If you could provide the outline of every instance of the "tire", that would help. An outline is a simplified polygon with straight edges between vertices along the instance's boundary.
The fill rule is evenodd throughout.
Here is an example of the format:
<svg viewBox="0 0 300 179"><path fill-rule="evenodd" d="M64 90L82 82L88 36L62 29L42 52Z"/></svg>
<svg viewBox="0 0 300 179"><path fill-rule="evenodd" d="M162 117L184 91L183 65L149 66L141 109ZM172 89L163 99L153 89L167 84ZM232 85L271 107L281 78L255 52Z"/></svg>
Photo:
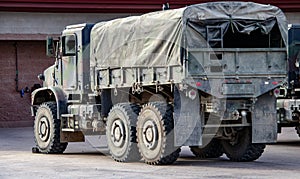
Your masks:
<svg viewBox="0 0 300 179"><path fill-rule="evenodd" d="M57 106L55 102L47 102L40 105L37 111L34 123L34 139L36 144L37 150L42 153L53 154L59 154L64 152L68 144L69 143L61 143L60 140L60 121L57 117Z"/></svg>
<svg viewBox="0 0 300 179"><path fill-rule="evenodd" d="M191 151L196 157L204 159L205 158L217 158L223 155L224 151L222 145L219 140L215 139L212 139L207 145L202 147L194 146L190 146L190 149Z"/></svg>
<svg viewBox="0 0 300 179"><path fill-rule="evenodd" d="M164 165L171 164L175 162L179 156L180 148L174 147L174 139L173 130L174 126L173 119L173 109L171 105L166 104L163 102L152 102L144 105L138 117L137 128L137 132L138 148L143 160L148 164L153 165Z"/></svg>
<svg viewBox="0 0 300 179"><path fill-rule="evenodd" d="M136 135L136 126L137 116L140 110L139 106L133 104L127 103L122 103L114 105L110 111L108 115L106 133L108 146L110 153L112 157L115 161L122 162L137 161L141 159L140 155L137 148Z"/></svg>
<svg viewBox="0 0 300 179"><path fill-rule="evenodd" d="M251 131L251 128L244 128L243 130L237 131L237 138L235 144L231 144L229 141L225 140L222 141L222 145L225 153L228 158L232 161L240 162L244 162L253 161L259 158L262 154L266 145L264 144L256 144L252 143Z"/></svg>

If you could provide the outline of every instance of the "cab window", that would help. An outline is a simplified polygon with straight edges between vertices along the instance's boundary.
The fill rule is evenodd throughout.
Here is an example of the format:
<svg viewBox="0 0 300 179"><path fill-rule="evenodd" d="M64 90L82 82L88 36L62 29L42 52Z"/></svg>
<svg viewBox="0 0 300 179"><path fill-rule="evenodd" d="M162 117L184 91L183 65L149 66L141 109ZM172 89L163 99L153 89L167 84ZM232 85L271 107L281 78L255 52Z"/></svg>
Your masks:
<svg viewBox="0 0 300 179"><path fill-rule="evenodd" d="M63 55L66 56L73 56L75 55L76 45L76 39L75 35L67 35L69 36L64 36L63 39Z"/></svg>

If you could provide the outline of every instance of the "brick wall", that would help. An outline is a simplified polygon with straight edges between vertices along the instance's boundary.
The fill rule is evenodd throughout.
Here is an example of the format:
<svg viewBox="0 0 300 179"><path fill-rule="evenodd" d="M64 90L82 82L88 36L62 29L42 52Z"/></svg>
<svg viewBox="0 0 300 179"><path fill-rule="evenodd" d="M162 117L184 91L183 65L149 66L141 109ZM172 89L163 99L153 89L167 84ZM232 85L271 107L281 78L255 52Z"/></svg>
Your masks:
<svg viewBox="0 0 300 179"><path fill-rule="evenodd" d="M30 108L30 93L25 93L24 97L22 98L19 91L23 88L29 87L29 89L36 83L40 83L37 78L37 75L43 71L47 67L53 64L53 60L45 56L45 41L19 41L15 42L9 41L0 41L0 110L0 127L13 127L32 126L33 122L33 117L31 117ZM17 90L16 77L16 71L18 68L18 88Z"/></svg>

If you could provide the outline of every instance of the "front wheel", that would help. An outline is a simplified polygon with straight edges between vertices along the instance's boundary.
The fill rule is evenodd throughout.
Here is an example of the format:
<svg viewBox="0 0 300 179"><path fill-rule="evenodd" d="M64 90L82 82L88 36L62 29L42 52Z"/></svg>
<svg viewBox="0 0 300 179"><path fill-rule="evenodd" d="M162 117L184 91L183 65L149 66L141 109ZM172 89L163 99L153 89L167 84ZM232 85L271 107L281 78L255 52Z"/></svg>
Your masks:
<svg viewBox="0 0 300 179"><path fill-rule="evenodd" d="M68 143L61 143L60 140L60 121L57 117L57 107L55 102L47 102L40 105L37 111L34 123L34 137L36 145L37 148L39 152L44 153L63 153L67 147Z"/></svg>
<svg viewBox="0 0 300 179"><path fill-rule="evenodd" d="M253 161L259 158L262 154L266 145L264 144L256 144L252 143L251 130L252 129L247 127L247 128L233 132L235 133L234 140L229 141L227 140L223 140L222 143L223 148L225 153L228 158L232 161L242 162Z"/></svg>

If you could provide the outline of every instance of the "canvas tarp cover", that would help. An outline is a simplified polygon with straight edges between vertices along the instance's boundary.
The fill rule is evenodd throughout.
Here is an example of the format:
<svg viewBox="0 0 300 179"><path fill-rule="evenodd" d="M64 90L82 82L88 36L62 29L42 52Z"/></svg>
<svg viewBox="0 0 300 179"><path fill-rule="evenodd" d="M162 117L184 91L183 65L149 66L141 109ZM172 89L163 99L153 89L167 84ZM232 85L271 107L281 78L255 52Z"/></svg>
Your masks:
<svg viewBox="0 0 300 179"><path fill-rule="evenodd" d="M207 31L206 26L210 25L215 26L221 26L224 35L229 29L239 33L249 34L253 31L258 29L264 34L268 34L272 29L274 25L278 25L283 40L286 45L287 39L287 22L285 16L281 10L275 6L258 4L249 2L215 2L211 3L198 4L179 9L169 10L151 13L140 16L135 16L99 23L94 26L91 33L91 66L95 66L98 68L139 67L148 67L178 65L182 65L183 49L194 48L200 48L206 46ZM217 32L209 32L213 35L219 33Z"/></svg>

